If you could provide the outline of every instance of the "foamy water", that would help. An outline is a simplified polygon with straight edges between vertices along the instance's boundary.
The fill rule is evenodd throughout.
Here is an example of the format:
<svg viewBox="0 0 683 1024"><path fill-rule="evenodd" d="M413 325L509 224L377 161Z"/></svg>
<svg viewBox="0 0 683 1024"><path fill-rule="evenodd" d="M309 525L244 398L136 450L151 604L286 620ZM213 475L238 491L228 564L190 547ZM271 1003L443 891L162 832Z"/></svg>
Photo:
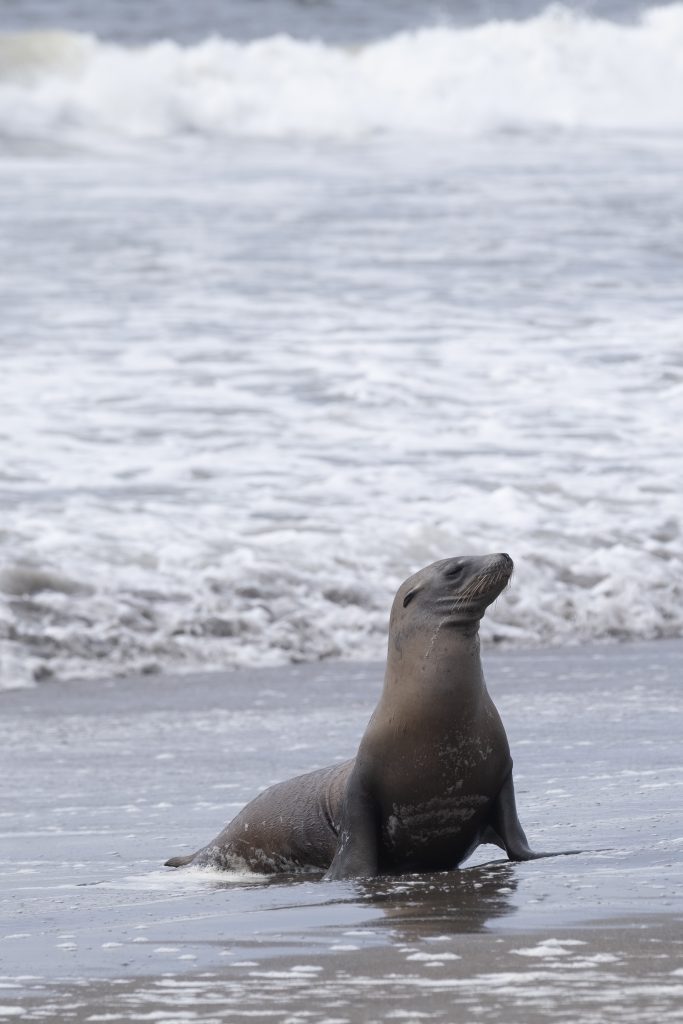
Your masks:
<svg viewBox="0 0 683 1024"><path fill-rule="evenodd" d="M496 20L469 27L433 27L404 32L364 45L346 47L281 35L244 42L216 37L185 46L168 39L133 47L104 42L89 34L60 31L0 35L0 131L7 135L103 142L111 137L160 139L182 135L347 139L382 133L458 136L503 128L548 127L663 131L683 129L683 62L683 3L646 10L635 24L621 24L589 17L558 5L526 21Z"/></svg>
<svg viewBox="0 0 683 1024"><path fill-rule="evenodd" d="M681 534L683 328L680 167L683 154L683 5L673 4L620 24L555 8L527 20L419 27L355 46L286 37L114 43L80 32L18 32L0 37L0 262L3 286L0 503L0 686L57 676L382 656L394 588L417 567L447 555L508 549L518 565L513 586L486 615L483 634L521 644L678 635L683 629Z"/></svg>

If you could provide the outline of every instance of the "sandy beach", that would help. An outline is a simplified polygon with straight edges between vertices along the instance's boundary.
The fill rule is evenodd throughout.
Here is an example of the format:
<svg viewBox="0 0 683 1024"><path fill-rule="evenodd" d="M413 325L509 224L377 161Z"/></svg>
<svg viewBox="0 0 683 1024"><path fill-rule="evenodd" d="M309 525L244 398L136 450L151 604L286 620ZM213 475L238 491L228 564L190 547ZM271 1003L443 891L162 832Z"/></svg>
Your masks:
<svg viewBox="0 0 683 1024"><path fill-rule="evenodd" d="M66 683L0 693L1 715L0 1021L196 1021L260 1020L325 1024L364 1021L671 1021L683 1019L680 707L680 640L551 650L483 652L487 681L507 727L515 762L520 815L534 846L547 850L581 849L580 854L515 865L500 860L494 847L482 847L465 867L454 873L350 883L321 883L316 876L270 880L162 868L166 856L196 848L215 834L246 800L273 781L352 755L380 688L382 665L338 663L200 675Z"/></svg>

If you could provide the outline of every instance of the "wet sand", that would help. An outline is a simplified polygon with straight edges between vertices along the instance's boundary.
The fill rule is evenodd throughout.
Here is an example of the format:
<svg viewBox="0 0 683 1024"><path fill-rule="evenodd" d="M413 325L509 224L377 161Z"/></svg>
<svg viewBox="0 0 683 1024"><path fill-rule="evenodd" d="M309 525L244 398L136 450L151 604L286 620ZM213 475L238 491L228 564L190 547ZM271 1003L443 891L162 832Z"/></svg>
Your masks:
<svg viewBox="0 0 683 1024"><path fill-rule="evenodd" d="M246 800L271 782L352 755L379 691L382 666L331 664L211 675L68 683L0 693L0 1021L268 1021L325 1024L362 1021L683 1021L683 850L680 688L683 642L664 642L529 652L483 652L487 681L506 724L513 751L520 817L535 848L551 850L581 848L580 854L512 866L486 846L458 873L322 885L316 877L263 881L208 872L164 870L165 857L196 848L212 837Z"/></svg>

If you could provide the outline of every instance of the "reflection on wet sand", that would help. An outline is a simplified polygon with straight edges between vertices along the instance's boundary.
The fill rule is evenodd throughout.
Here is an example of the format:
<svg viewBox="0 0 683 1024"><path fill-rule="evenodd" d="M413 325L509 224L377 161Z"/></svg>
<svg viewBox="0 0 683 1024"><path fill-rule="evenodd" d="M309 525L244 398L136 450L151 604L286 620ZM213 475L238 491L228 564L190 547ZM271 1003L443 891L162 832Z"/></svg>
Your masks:
<svg viewBox="0 0 683 1024"><path fill-rule="evenodd" d="M381 909L384 915L383 926L390 930L393 936L409 942L437 935L452 935L485 931L490 922L514 912L513 898L518 884L515 874L515 867L506 861L452 872L409 876L357 882L356 887L361 898Z"/></svg>
<svg viewBox="0 0 683 1024"><path fill-rule="evenodd" d="M399 941L408 942L485 932L494 921L513 914L519 909L514 899L519 883L516 866L503 860L450 872L408 875L323 883L320 875L307 876L305 880L296 875L242 880L206 872L206 889L223 893L234 916L241 908L246 914L272 914L281 927L268 927L268 943L320 947L320 933L311 941L310 929L314 914L319 928L335 928L342 917L342 909L353 916L358 939L363 940L364 929L371 944ZM306 908L308 934L296 935L296 915Z"/></svg>

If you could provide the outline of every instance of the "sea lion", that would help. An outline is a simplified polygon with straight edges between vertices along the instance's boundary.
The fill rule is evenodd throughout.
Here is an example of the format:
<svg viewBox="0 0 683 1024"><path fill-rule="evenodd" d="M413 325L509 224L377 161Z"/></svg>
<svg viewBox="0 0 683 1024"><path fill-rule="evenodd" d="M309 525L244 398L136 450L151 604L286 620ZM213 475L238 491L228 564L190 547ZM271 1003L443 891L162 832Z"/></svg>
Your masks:
<svg viewBox="0 0 683 1024"><path fill-rule="evenodd" d="M458 557L437 561L413 575L399 587L391 611L384 689L354 759L276 784L252 800L213 841L192 855L171 858L165 865L175 867L191 864L268 873L318 869L331 879L455 869L481 843L493 843L505 851L510 860L526 860L545 855L531 851L516 812L509 745L501 719L487 691L480 662L478 627L485 610L508 585L514 566L509 555L502 553L478 557Z"/></svg>

